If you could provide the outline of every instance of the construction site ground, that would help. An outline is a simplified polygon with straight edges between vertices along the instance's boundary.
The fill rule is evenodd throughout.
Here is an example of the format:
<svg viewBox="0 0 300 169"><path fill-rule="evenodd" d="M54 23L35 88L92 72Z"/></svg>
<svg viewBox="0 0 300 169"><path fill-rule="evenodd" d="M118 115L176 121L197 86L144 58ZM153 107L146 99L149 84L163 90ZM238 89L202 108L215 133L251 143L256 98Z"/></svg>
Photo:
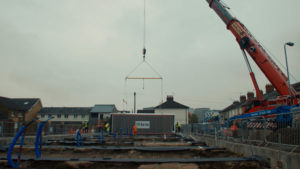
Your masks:
<svg viewBox="0 0 300 169"><path fill-rule="evenodd" d="M166 139L148 136L149 137L128 138L118 139L110 138L106 138L102 144L94 138L84 139L84 146L78 147L75 139L68 139L61 141L50 140L42 148L42 157L39 159L36 158L35 149L32 143L25 144L22 149L21 163L20 168L37 169L58 169L62 168L67 169L111 169L115 168L126 169L192 169L196 168L211 169L223 168L224 169L251 169L262 168L260 161L242 157L241 155L233 153L223 148L211 147L207 147L204 143L192 141L184 138L170 137ZM10 167L7 161L7 150L3 149L0 153L0 168L5 169ZM16 162L19 147L17 144L12 155Z"/></svg>

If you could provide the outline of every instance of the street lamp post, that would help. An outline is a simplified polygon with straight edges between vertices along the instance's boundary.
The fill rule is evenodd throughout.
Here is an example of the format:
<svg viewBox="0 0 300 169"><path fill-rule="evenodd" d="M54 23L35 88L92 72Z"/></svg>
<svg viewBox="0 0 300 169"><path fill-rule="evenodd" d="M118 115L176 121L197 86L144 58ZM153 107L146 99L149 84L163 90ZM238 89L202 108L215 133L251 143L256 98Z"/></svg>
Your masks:
<svg viewBox="0 0 300 169"><path fill-rule="evenodd" d="M284 44L284 46L285 58L286 62L287 76L288 80L289 94L291 102L292 105L292 102L291 91L290 84L289 71L288 67L288 63L287 56L286 48L287 44L289 46L294 46L294 43L292 42L288 42Z"/></svg>

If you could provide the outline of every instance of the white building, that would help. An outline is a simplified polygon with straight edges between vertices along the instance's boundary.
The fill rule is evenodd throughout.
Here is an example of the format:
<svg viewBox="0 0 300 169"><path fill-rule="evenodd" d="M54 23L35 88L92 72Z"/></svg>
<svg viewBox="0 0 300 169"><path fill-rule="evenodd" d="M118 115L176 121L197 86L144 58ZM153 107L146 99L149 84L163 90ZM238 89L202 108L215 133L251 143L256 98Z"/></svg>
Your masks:
<svg viewBox="0 0 300 169"><path fill-rule="evenodd" d="M39 117L41 121L47 120L49 117L53 117L53 119L51 119L51 122L74 122L74 124L82 124L82 122L86 122L89 120L89 116L91 109L91 107L45 107L38 112L38 117Z"/></svg>
<svg viewBox="0 0 300 169"><path fill-rule="evenodd" d="M50 117L54 117L50 121L46 126L44 131L47 133L54 134L64 134L72 132L82 127L84 122L88 122L91 109L91 107L45 107L39 111L38 114L40 121L44 121L48 119Z"/></svg>
<svg viewBox="0 0 300 169"><path fill-rule="evenodd" d="M188 124L188 107L182 104L175 102L173 96L167 96L167 101L155 107L154 110L155 113L168 114L173 114L175 115L175 119L174 121L176 125L177 121L179 124Z"/></svg>

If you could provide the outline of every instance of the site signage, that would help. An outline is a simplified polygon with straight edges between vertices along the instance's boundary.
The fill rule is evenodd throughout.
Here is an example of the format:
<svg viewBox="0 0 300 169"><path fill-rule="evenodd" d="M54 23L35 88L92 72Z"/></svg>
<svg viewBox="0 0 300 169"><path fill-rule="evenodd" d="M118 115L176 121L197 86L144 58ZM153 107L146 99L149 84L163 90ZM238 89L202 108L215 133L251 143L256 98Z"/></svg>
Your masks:
<svg viewBox="0 0 300 169"><path fill-rule="evenodd" d="M135 121L135 124L138 129L150 129L150 121Z"/></svg>

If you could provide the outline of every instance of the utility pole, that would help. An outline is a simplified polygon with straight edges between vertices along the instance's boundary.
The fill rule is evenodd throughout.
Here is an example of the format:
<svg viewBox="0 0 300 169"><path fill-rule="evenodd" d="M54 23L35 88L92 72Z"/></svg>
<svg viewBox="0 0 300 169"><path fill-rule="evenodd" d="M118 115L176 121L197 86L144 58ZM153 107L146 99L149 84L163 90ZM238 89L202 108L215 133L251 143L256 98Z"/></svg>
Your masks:
<svg viewBox="0 0 300 169"><path fill-rule="evenodd" d="M286 61L287 77L288 79L287 78L288 81L289 95L291 103L290 102L291 106L293 103L293 99L291 95L290 81L289 72L288 65L287 54L286 49L286 45L290 46L294 46L294 43L292 42L288 42L284 44L285 59Z"/></svg>
<svg viewBox="0 0 300 169"><path fill-rule="evenodd" d="M132 113L136 113L136 92L134 92L134 112Z"/></svg>

